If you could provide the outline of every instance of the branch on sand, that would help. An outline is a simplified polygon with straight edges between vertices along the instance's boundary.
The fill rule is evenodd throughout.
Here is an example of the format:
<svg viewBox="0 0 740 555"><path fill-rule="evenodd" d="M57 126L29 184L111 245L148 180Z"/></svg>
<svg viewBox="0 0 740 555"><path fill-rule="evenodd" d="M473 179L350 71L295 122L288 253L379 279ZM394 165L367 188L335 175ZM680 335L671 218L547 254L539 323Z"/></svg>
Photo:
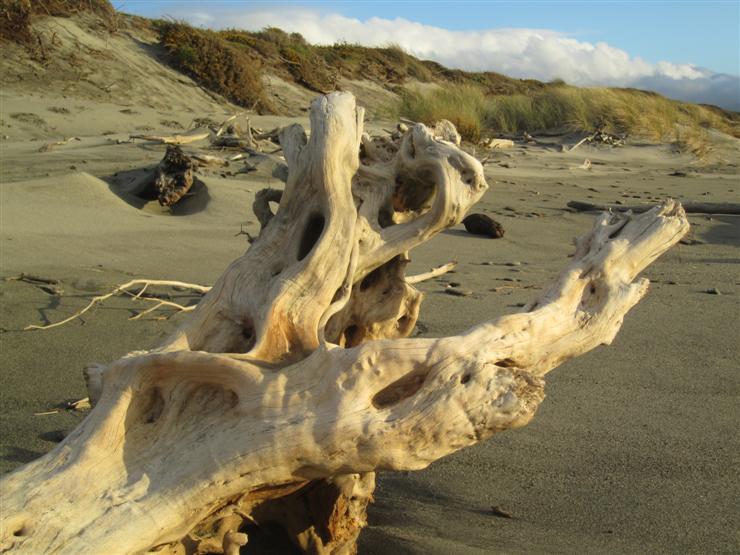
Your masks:
<svg viewBox="0 0 740 555"><path fill-rule="evenodd" d="M140 279L135 279L116 287L109 293L95 297L82 309L76 312L71 316L61 321L44 325L28 325L23 330L45 330L58 327L77 319L94 307L108 299L117 295L124 294L131 296L135 300L142 300L156 303L157 304L130 319L137 319L162 307L172 308L185 313L194 310L195 306L185 306L169 301L157 298L146 297L142 295L149 286L163 286L189 289L198 293L205 294L211 289L210 287L181 281ZM142 288L135 294L129 290L140 286Z"/></svg>

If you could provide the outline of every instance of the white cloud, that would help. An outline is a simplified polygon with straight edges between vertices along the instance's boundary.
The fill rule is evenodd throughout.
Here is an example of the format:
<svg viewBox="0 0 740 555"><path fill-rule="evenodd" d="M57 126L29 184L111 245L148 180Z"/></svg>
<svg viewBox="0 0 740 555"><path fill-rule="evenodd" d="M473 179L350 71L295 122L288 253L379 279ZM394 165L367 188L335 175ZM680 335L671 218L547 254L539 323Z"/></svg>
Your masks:
<svg viewBox="0 0 740 555"><path fill-rule="evenodd" d="M532 78L547 81L558 78L575 85L632 86L649 88L676 98L697 102L715 103L730 109L740 110L740 79L736 76L720 74L689 64L676 64L668 62L649 63L638 57L630 57L625 51L602 42L593 44L575 39L557 31L541 29L503 28L474 31L455 31L423 24L401 18L387 19L376 17L363 21L333 13L291 7L272 9L258 9L236 13L232 11L215 11L209 14L183 11L177 15L197 24L214 28L237 28L257 30L270 26L278 27L288 32L300 32L310 43L331 44L344 41L369 46L381 46L393 43L420 58L434 60L448 67L479 71L495 71L515 78Z"/></svg>

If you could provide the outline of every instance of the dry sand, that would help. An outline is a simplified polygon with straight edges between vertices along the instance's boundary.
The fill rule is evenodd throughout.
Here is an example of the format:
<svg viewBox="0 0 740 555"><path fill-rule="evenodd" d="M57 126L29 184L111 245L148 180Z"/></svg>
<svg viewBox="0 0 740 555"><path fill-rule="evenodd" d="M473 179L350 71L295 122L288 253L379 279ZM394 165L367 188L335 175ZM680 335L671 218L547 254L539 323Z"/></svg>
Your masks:
<svg viewBox="0 0 740 555"><path fill-rule="evenodd" d="M692 215L695 244L678 246L646 271L653 284L648 297L629 314L615 343L563 365L548 376L548 398L531 424L439 461L419 473L381 474L368 529L361 534L360 554L738 552L738 531L738 349L740 217ZM22 80L3 88L0 202L0 269L3 279L23 272L61 280L64 295L56 297L22 281L0 281L0 366L0 470L8 471L49 451L83 416L68 411L34 416L86 395L81 370L90 361L111 361L132 350L155 347L183 319L128 321L136 305L125 299L114 300L78 321L46 332L19 332L27 324L61 320L94 296L134 277L174 279L210 284L248 245L239 227L255 235L259 228L249 208L257 189L278 184L270 161L254 159L258 172L223 177L216 173L200 176L207 190L186 200L171 213L130 195L137 178L163 156L163 146L141 143L115 144L130 133L183 131L195 117L219 120L236 109L211 97L175 72L154 78L156 101L145 101L149 91L142 54L131 51L131 89L124 98L91 89L74 97L54 86L29 86ZM724 161L705 168L668 146L634 145L616 150L585 146L569 154L539 146L520 146L495 154L485 169L491 188L474 210L487 213L502 223L507 233L501 240L476 238L457 225L411 253L413 274L456 258L457 272L419 285L426 293L417 333L428 337L451 334L499 314L515 311L566 264L571 238L588 230L594 216L564 210L568 200L638 203L669 196L694 201L728 202L738 200L737 140L717 146ZM265 128L303 119L252 116L253 125ZM473 291L472 297L445 295L443 286L452 280ZM41 154L41 144L75 135L82 139ZM493 505L513 515L510 520L493 515ZM586 157L594 163L590 172L577 168ZM256 538L244 553L261 551ZM388 127L388 122L372 121L370 128ZM688 173L686 177L669 176L675 169ZM129 55L122 45L115 55Z"/></svg>

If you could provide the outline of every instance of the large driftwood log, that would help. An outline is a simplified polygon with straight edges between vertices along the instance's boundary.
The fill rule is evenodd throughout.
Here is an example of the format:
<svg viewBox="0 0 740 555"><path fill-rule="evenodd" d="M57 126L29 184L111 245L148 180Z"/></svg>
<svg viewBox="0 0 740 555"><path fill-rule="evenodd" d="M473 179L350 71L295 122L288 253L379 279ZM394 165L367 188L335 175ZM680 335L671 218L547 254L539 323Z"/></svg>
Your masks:
<svg viewBox="0 0 740 555"><path fill-rule="evenodd" d="M95 406L84 422L50 453L5 477L1 482L0 551L12 553L234 553L249 539L240 531L245 523L279 522L306 553L353 553L378 470L414 470L500 431L527 424L545 395L543 376L561 362L612 340L626 312L646 293L648 282L635 276L689 230L682 208L672 201L641 215L602 214L589 234L577 241L575 256L557 281L521 312L482 323L457 336L437 339L406 339L417 318L422 295L403 279L407 251L446 227L457 224L487 188L480 163L450 143L437 141L422 124L408 130L392 160L359 159L363 115L350 94L334 93L312 104L310 141L298 126L281 133L281 142L290 171L278 210L246 253L227 268L184 325L158 350L133 353L115 363L87 368L88 387ZM401 201L414 186L432 190L410 205Z"/></svg>
<svg viewBox="0 0 740 555"><path fill-rule="evenodd" d="M607 210L620 212L629 211L636 213L643 213L655 207L655 204L632 205L608 204L598 204L572 200L568 202L567 206L577 211L603 211ZM717 203L695 202L684 202L682 205L686 213L722 214L735 215L740 214L740 204L736 203Z"/></svg>

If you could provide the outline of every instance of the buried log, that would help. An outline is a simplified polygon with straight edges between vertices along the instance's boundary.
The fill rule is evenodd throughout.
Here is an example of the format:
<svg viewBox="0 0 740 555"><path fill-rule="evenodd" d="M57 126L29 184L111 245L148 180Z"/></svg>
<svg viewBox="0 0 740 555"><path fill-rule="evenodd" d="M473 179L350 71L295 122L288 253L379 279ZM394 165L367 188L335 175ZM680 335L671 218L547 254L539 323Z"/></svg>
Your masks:
<svg viewBox="0 0 740 555"><path fill-rule="evenodd" d="M656 204L631 205L609 204L599 204L573 200L568 202L567 206L577 211L603 211L607 210L621 212L630 211L634 213L641 213L646 212L654 208ZM740 215L740 204L736 203L707 203L685 202L681 204L686 213L719 214L736 215Z"/></svg>
<svg viewBox="0 0 740 555"><path fill-rule="evenodd" d="M189 156L185 155L179 146L173 145L168 145L165 155L155 171L156 175L154 183L159 204L163 206L172 206L188 193L194 182L193 171L195 164Z"/></svg>
<svg viewBox="0 0 740 555"><path fill-rule="evenodd" d="M393 161L359 160L363 113L349 93L333 93L312 103L311 137L283 143L290 172L278 211L246 253L227 268L182 327L157 350L133 353L113 364L89 366L86 372L93 410L52 452L4 477L1 482L0 551L10 553L233 553L247 541L243 524L279 523L305 553L353 553L379 470L415 470L497 432L527 424L544 397L544 375L558 364L614 339L626 312L647 292L648 281L635 276L682 237L689 227L680 204L670 201L644 214L601 214L591 232L576 242L576 252L559 279L521 312L485 322L453 337L407 339L416 321L422 295L404 280L405 253L461 219L487 188L480 163L449 142L439 141L421 124L408 130ZM433 199L414 218L398 223L393 212L397 182L425 182L435 183Z"/></svg>

